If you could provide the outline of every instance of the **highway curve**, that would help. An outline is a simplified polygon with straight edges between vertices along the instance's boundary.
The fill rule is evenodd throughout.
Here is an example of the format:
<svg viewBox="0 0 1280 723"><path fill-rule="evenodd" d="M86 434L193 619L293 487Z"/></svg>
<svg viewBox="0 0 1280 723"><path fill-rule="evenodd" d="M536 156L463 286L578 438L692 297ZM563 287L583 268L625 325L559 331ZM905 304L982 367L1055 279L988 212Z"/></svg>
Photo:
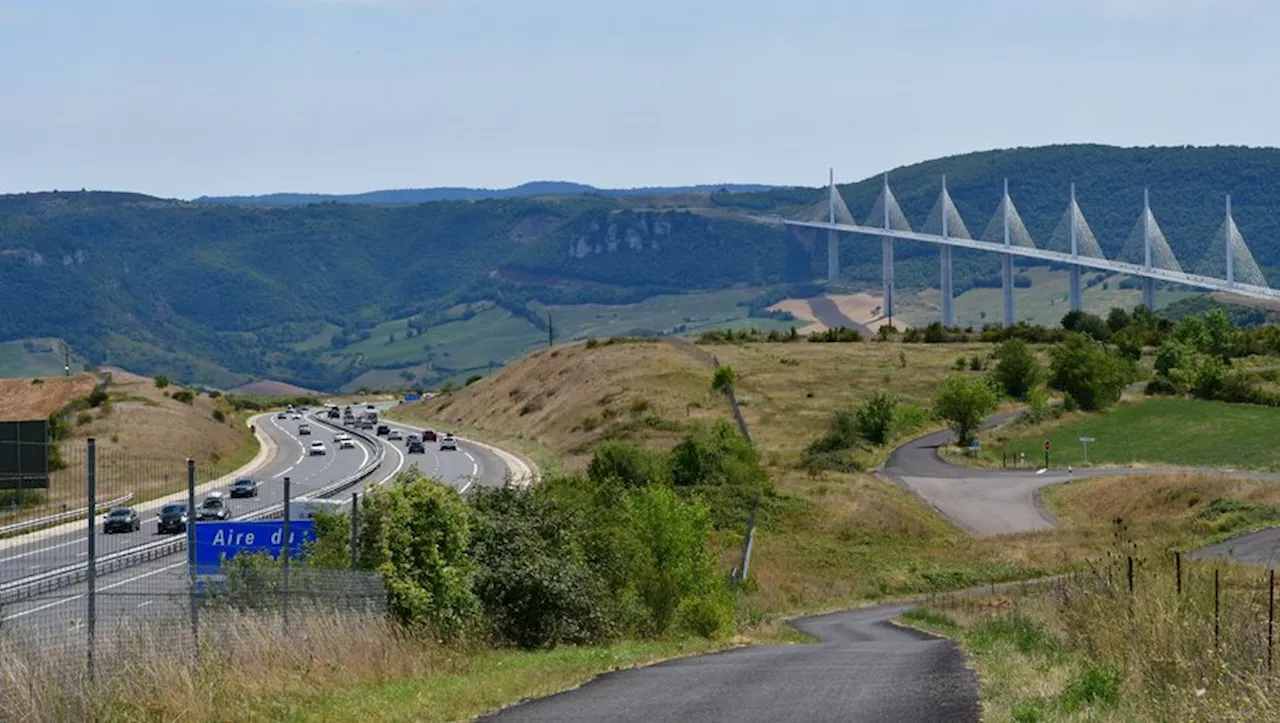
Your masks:
<svg viewBox="0 0 1280 723"><path fill-rule="evenodd" d="M299 420L279 420L273 415L260 419L259 426L269 437L277 453L251 476L261 483L259 498L229 500L235 516L282 501L284 476L289 476L294 498L355 473L372 459L376 448L357 437L356 449L338 450L334 438L335 430L311 420L313 435L297 435ZM96 605L100 622L114 623L175 614L185 610L187 578L185 555L175 554L97 577ZM485 447L460 439L457 451L442 451L430 443L423 454L406 455L403 443L376 439L387 451L379 468L363 482L339 494L339 499L348 499L351 493L385 481L410 465L463 491L475 485L502 486L508 473L506 463ZM0 552L0 582L87 560L83 520L55 534L36 533L9 541ZM0 613L0 621L9 629L44 637L50 633L79 629L86 612L86 585L76 584L5 606ZM99 555L162 539L155 530L154 511L158 504L142 505L143 529L136 533L103 535L100 522L95 531ZM327 442L328 455L309 456L304 448L314 440Z"/></svg>

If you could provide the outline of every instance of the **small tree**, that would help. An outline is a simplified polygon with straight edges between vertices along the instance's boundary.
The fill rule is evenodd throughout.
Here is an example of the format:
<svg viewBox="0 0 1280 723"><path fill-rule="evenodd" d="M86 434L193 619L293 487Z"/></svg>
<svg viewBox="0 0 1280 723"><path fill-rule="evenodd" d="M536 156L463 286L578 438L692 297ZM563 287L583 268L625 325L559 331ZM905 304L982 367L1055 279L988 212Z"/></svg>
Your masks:
<svg viewBox="0 0 1280 723"><path fill-rule="evenodd" d="M1070 334L1065 342L1051 351L1051 363L1050 386L1064 392L1083 410L1092 411L1104 409L1119 400L1123 388L1135 375L1135 364L1110 352L1088 337L1078 334Z"/></svg>
<svg viewBox="0 0 1280 723"><path fill-rule="evenodd" d="M997 406L998 398L992 385L985 378L969 378L962 376L951 376L945 382L934 397L934 411L936 416L947 421L957 437L957 443L963 446L967 446L987 415Z"/></svg>
<svg viewBox="0 0 1280 723"><path fill-rule="evenodd" d="M169 386L170 380L167 376L159 375L154 378L154 383L156 388L163 389Z"/></svg>
<svg viewBox="0 0 1280 723"><path fill-rule="evenodd" d="M878 391L855 412L856 428L859 436L874 445L883 445L887 443L892 434L899 400L895 395L882 391Z"/></svg>
<svg viewBox="0 0 1280 723"><path fill-rule="evenodd" d="M737 380L736 372L730 365L720 365L715 370L711 386L713 390L722 392L732 388Z"/></svg>
<svg viewBox="0 0 1280 723"><path fill-rule="evenodd" d="M1017 338L1011 338L999 344L995 351L996 363L994 377L998 385L1008 396L1025 401L1030 390L1044 381L1044 369L1026 342Z"/></svg>

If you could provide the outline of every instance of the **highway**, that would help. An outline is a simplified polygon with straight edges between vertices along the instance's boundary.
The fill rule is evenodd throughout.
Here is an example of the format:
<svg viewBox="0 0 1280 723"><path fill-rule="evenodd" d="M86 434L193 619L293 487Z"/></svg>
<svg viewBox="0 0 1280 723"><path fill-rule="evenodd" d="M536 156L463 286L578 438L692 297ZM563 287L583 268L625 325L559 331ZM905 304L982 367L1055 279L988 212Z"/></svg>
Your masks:
<svg viewBox="0 0 1280 723"><path fill-rule="evenodd" d="M233 517L282 502L284 476L291 478L291 494L295 499L357 472L375 458L375 447L354 434L356 449L339 450L327 420L306 419L314 433L300 436L297 429L303 420L278 419L273 414L258 421L276 452L252 477L260 482L259 497L231 500ZM187 613L187 571L185 554L174 554L97 577L96 602L98 630L106 631L119 623ZM427 442L424 454L406 454L404 441L393 442L379 436L376 443L385 449L384 459L371 476L335 496L347 500L351 493L382 483L411 466L464 492L477 486L502 486L508 475L508 465L488 448L459 439L457 451L444 451ZM44 640L54 633L82 630L87 611L87 586L81 583L6 605L0 613L5 627ZM0 580L10 580L87 560L84 520L57 534L37 533L15 539L0 555ZM137 506L144 521L142 532L104 535L99 522L95 531L99 555L159 540L153 515L163 501ZM326 442L327 455L308 456L305 448L315 440ZM423 430L396 423L384 422L406 434ZM218 487L226 493L229 483Z"/></svg>

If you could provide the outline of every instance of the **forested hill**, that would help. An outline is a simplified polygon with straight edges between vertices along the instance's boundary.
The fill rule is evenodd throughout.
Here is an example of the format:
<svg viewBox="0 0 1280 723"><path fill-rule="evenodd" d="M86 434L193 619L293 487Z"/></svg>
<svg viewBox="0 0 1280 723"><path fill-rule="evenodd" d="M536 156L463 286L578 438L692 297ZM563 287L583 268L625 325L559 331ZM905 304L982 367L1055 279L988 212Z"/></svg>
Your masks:
<svg viewBox="0 0 1280 723"><path fill-rule="evenodd" d="M756 192L769 190L773 187L759 184L732 184L679 187L646 187L623 189L602 189L580 183L553 181L535 181L504 189L489 189L458 187L443 187L381 190L352 194L278 193L248 196L202 197L193 200L200 203L266 206L286 206L328 202L379 205L413 204L440 201L478 200L548 196L568 196L595 195L607 197L649 196L720 191L733 192Z"/></svg>
<svg viewBox="0 0 1280 723"><path fill-rule="evenodd" d="M332 389L368 369L360 356L328 357L326 348L300 344L327 326L340 329L334 344L388 319L414 316L421 327L431 326L458 303L488 299L533 324L542 323L527 303L625 302L666 291L718 288L743 283L761 286L813 280L825 266L825 250L781 230L734 218L739 213L789 213L823 198L821 189L781 189L764 192L608 197L592 195L452 201L390 206L325 203L281 208L193 203L128 194L56 192L0 197L0 340L58 336L87 358L194 381L230 384L251 376L276 378L313 388ZM1193 269L1222 218L1223 193L1232 193L1237 223L1268 277L1280 279L1280 205L1280 151L1233 148L1118 149L1096 146L1062 146L969 154L893 170L890 179L907 216L918 227L936 199L941 174L974 235L980 234L999 199L1002 180L1009 177L1014 200L1034 238L1046 238L1061 216L1072 180L1085 214L1108 253L1124 242L1141 210L1142 188L1150 186L1154 211L1183 266ZM899 284L928 285L936 278L936 249L899 244ZM847 279L879 282L878 244L852 238L841 241ZM995 259L957 255L958 289L998 272ZM878 177L841 188L859 221L867 215L881 184Z"/></svg>

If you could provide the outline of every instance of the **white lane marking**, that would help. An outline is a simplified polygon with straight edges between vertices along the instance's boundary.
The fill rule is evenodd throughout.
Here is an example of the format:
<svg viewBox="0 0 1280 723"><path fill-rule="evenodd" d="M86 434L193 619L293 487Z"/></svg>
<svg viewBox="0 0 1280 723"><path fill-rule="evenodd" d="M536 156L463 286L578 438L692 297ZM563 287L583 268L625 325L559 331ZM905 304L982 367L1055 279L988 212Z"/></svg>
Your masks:
<svg viewBox="0 0 1280 723"><path fill-rule="evenodd" d="M465 456L470 459L473 463L473 467L472 472L473 477L478 475L478 463L476 459L468 452L464 452Z"/></svg>
<svg viewBox="0 0 1280 723"><path fill-rule="evenodd" d="M154 600L148 600L138 604L138 605L135 607L140 608L153 604Z"/></svg>
<svg viewBox="0 0 1280 723"><path fill-rule="evenodd" d="M6 563L12 561L51 550L72 545L83 544L84 540L82 536L70 541L42 547L22 553L9 556L4 558L0 558L0 564Z"/></svg>
<svg viewBox="0 0 1280 723"><path fill-rule="evenodd" d="M459 493L465 493L469 487L474 483L474 479L468 479L462 487L460 488Z"/></svg>
<svg viewBox="0 0 1280 723"><path fill-rule="evenodd" d="M109 590L179 567L187 566L188 562L184 560L155 570L137 575L115 583L101 587L99 591ZM86 594L78 594L60 599L31 609L5 616L4 621L12 620L32 614L76 600L84 598Z"/></svg>
<svg viewBox="0 0 1280 723"><path fill-rule="evenodd" d="M1038 475L1044 474L1047 470L1042 468L1036 471L1035 474Z"/></svg>

